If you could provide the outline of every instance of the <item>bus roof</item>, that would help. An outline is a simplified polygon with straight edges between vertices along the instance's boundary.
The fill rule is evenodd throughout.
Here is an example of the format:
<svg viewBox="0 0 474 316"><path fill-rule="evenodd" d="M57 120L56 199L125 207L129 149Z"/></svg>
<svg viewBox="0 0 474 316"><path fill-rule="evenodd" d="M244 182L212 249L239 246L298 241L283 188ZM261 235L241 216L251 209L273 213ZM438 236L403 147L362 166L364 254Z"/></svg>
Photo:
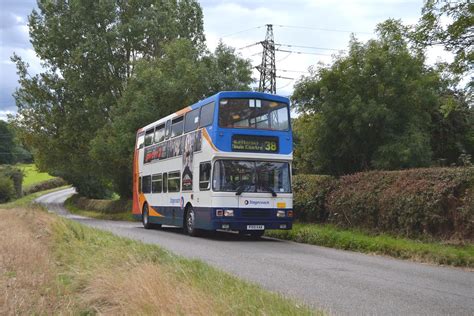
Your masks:
<svg viewBox="0 0 474 316"><path fill-rule="evenodd" d="M274 101L287 103L290 100L286 97L268 93L249 91L222 91L215 94L197 102L180 110L147 125L137 130L137 132L144 131L153 127L164 123L169 120L184 114L190 111L201 107L213 101L217 98L248 98L265 99Z"/></svg>

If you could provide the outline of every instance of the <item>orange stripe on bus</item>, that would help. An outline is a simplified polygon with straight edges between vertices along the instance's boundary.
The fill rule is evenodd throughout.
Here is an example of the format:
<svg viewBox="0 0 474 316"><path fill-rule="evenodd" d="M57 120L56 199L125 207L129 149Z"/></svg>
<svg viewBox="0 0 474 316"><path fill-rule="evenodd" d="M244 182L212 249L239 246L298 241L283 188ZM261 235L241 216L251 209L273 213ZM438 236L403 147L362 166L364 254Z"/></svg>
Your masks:
<svg viewBox="0 0 474 316"><path fill-rule="evenodd" d="M206 140L211 147L216 151L218 151L218 150L214 144L213 143L207 131L207 129L203 128L203 135Z"/></svg>
<svg viewBox="0 0 474 316"><path fill-rule="evenodd" d="M185 114L190 111L191 111L191 107L189 106L185 108L174 113L178 116Z"/></svg>
<svg viewBox="0 0 474 316"><path fill-rule="evenodd" d="M152 216L160 217L164 217L165 216L159 213L152 207L150 207L149 210L149 215Z"/></svg>

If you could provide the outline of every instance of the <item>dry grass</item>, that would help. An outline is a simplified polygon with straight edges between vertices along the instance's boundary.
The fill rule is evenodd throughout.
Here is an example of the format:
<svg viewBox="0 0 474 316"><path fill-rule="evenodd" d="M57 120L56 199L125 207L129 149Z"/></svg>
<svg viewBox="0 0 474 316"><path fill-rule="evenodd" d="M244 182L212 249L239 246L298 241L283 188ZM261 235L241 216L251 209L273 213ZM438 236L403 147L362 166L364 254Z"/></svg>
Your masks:
<svg viewBox="0 0 474 316"><path fill-rule="evenodd" d="M49 228L52 218L47 214L41 211L27 211L23 209L1 210L0 233L0 315L37 314L53 314L57 312L57 308L64 303L55 282L55 263L50 254L49 242L51 233Z"/></svg>
<svg viewBox="0 0 474 316"><path fill-rule="evenodd" d="M83 295L87 305L100 314L109 315L130 315L134 314L145 315L207 315L212 311L216 309L212 301L201 292L180 282L169 272L159 265L148 263L125 268L128 270L117 268L101 271L97 276L86 288Z"/></svg>
<svg viewBox="0 0 474 316"><path fill-rule="evenodd" d="M123 238L48 214L40 209L11 208L0 210L0 315L63 315L89 315L93 314L116 315L302 315L319 314L293 302L217 270L201 262L178 257L154 245L149 245Z"/></svg>

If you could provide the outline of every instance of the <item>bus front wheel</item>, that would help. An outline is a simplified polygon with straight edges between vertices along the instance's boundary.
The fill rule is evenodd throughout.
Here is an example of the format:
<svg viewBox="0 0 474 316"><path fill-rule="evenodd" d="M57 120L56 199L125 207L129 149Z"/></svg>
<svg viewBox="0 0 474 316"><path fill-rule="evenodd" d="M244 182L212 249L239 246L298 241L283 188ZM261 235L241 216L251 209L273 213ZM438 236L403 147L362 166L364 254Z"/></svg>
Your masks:
<svg viewBox="0 0 474 316"><path fill-rule="evenodd" d="M184 226L184 229L187 234L194 237L199 235L199 231L196 227L195 229L195 213L192 206L190 206L187 208Z"/></svg>

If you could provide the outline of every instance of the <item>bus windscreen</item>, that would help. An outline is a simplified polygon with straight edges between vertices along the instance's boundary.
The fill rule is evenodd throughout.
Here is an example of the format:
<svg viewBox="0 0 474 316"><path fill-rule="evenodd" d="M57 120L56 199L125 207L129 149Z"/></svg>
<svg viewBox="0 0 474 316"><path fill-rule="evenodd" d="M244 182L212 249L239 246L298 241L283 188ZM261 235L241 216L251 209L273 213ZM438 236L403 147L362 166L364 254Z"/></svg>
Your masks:
<svg viewBox="0 0 474 316"><path fill-rule="evenodd" d="M288 104L274 101L257 99L221 99L219 103L219 126L226 128L241 128L252 129L275 130L288 130L289 126L289 113Z"/></svg>
<svg viewBox="0 0 474 316"><path fill-rule="evenodd" d="M285 162L257 161L243 160L216 160L214 168L213 186L215 191L228 192L234 192L238 191L247 192L264 192L287 193L291 193L289 163Z"/></svg>

